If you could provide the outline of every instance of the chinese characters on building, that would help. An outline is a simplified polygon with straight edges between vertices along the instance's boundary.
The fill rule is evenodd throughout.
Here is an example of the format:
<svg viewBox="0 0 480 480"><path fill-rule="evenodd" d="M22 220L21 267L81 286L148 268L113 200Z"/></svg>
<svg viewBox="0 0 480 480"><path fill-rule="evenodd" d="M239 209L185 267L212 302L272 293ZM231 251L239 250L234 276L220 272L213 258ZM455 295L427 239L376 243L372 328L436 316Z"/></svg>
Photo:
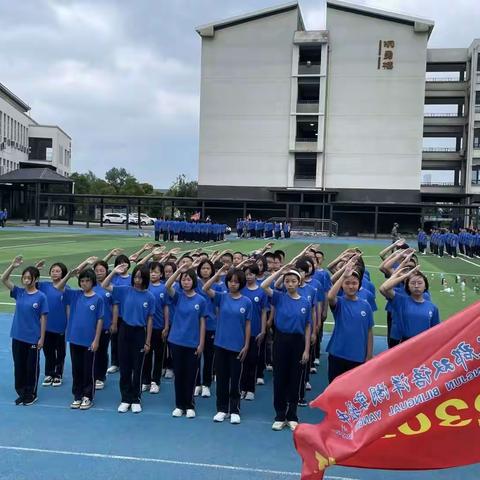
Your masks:
<svg viewBox="0 0 480 480"><path fill-rule="evenodd" d="M392 70L394 65L394 58L395 40L380 40L379 43L378 54L378 58L377 69L388 70Z"/></svg>

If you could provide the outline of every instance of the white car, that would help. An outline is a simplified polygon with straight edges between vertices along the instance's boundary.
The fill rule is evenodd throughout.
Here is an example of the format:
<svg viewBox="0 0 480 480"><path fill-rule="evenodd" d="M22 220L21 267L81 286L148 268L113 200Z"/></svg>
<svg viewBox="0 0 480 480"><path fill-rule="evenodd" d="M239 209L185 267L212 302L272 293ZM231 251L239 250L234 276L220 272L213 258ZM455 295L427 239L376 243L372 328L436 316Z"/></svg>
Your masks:
<svg viewBox="0 0 480 480"><path fill-rule="evenodd" d="M103 223L110 223L125 224L126 222L126 215L122 213L105 213L103 217Z"/></svg>
<svg viewBox="0 0 480 480"><path fill-rule="evenodd" d="M143 213L141 215L141 225L153 225L155 220L147 215ZM138 224L138 215L136 214L129 214L129 223L132 224Z"/></svg>

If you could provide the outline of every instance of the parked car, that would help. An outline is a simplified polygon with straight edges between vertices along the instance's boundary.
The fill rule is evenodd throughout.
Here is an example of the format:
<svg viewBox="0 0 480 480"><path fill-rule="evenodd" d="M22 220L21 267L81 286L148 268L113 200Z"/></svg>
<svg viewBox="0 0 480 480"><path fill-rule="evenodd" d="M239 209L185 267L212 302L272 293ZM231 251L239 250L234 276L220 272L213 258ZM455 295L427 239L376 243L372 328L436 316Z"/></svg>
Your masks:
<svg viewBox="0 0 480 480"><path fill-rule="evenodd" d="M125 224L126 222L126 215L122 213L105 213L103 217L103 223L110 223Z"/></svg>
<svg viewBox="0 0 480 480"><path fill-rule="evenodd" d="M143 213L141 215L141 225L153 225L155 220L147 215ZM132 224L138 224L138 215L134 213L133 214L129 214L129 223Z"/></svg>

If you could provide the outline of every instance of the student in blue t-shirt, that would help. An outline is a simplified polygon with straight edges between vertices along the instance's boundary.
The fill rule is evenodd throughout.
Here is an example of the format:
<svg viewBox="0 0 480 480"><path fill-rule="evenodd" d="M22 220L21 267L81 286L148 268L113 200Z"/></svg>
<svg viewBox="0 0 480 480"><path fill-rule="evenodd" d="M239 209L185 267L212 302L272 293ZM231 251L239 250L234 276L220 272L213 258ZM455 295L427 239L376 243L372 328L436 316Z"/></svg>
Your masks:
<svg viewBox="0 0 480 480"><path fill-rule="evenodd" d="M245 273L239 269L230 269L224 265L202 288L213 300L215 305L218 309L216 334L215 339L215 360L217 408L217 412L213 419L216 422L223 422L230 414L230 424L240 424L240 381L242 366L247 354L250 343L252 310L252 302L240 292L246 285ZM220 276L226 272L225 283L229 292L218 292L211 288Z"/></svg>
<svg viewBox="0 0 480 480"><path fill-rule="evenodd" d="M212 262L208 259L200 260L197 269L197 285L195 289L197 293L201 295L206 300L206 311L205 316L206 328L204 349L202 353L203 361L203 368L201 364L201 359L199 359L199 368L194 395L209 398L211 394L210 390L212 382L213 372L214 345L216 326L216 311L215 306L211 298L203 290L203 284L215 275L215 268ZM214 284L213 289L219 289Z"/></svg>
<svg viewBox="0 0 480 480"><path fill-rule="evenodd" d="M118 408L118 413L126 413L130 408L133 413L140 413L142 409L140 401L141 397L141 391L142 371L145 354L150 351L153 322L153 317L155 309L155 300L153 296L148 290L150 275L148 268L142 265L137 265L132 272L131 285L111 286L114 275L123 275L128 269L128 264L121 264L114 268L102 283L102 287L113 293L113 301L119 303L119 309L122 315L122 322L118 327L118 349L120 373L120 380L121 402ZM116 325L112 323L114 330Z"/></svg>
<svg viewBox="0 0 480 480"><path fill-rule="evenodd" d="M272 429L278 432L287 426L293 431L298 425L297 407L304 366L308 363L311 340L312 324L312 303L306 297L301 295L298 290L301 280L301 274L292 269L292 264L287 264L262 282L261 287L271 299L271 303L275 310L274 322L275 328L275 335L273 345L273 358L275 367L273 401L276 414ZM283 282L286 292L271 288L280 277L284 278Z"/></svg>
<svg viewBox="0 0 480 480"><path fill-rule="evenodd" d="M70 271L55 287L63 293L65 304L69 305L69 318L67 330L67 340L70 345L70 352L72 368L72 391L74 399L70 406L73 409L87 410L93 406L95 387L95 356L98 349L103 324L104 306L103 300L94 290L97 278L92 268L81 269L78 267ZM78 274L79 289L65 289L66 284L71 277Z"/></svg>
<svg viewBox="0 0 480 480"><path fill-rule="evenodd" d="M103 288L101 285L110 272L107 262L103 260L98 260L92 265L96 276L96 284L93 288L96 294L102 298L104 303L104 307L103 324L95 360L95 390L102 390L105 386L109 359L108 350L111 338L112 323L113 317L113 310L114 304L111 292Z"/></svg>
<svg viewBox="0 0 480 480"><path fill-rule="evenodd" d="M168 280L165 286L171 299L171 303L175 306L168 340L173 360L175 395L175 408L172 413L172 417L180 417L185 414L188 419L196 417L194 394L196 376L200 357L204 348L205 340L205 316L207 312L206 300L196 292L197 282L197 276L194 269L185 266L178 269ZM174 283L178 280L180 289L174 288Z"/></svg>
<svg viewBox="0 0 480 480"><path fill-rule="evenodd" d="M380 287L381 293L390 301L392 309L399 320L399 335L402 342L407 340L419 334L440 323L439 312L437 307L430 301L425 298L425 293L428 292L429 285L427 277L419 271L419 265L412 269L400 268ZM394 288L405 282L405 294L402 294Z"/></svg>
<svg viewBox="0 0 480 480"><path fill-rule="evenodd" d="M328 293L328 302L333 314L335 324L333 332L326 350L329 354L328 365L328 376L330 384L338 376L362 364L373 357L373 327L374 323L372 310L368 302L359 298L358 293L362 280L363 272L356 271L359 255L354 255L347 263L343 271ZM341 288L344 296L338 296Z"/></svg>
<svg viewBox="0 0 480 480"><path fill-rule="evenodd" d="M122 316L121 305L117 302L113 304L112 313L111 344L111 365L107 370L108 375L116 373L119 369L118 346L118 329L122 322ZM116 256L114 263L114 267L116 267L123 264L128 266L128 268L124 270L122 274L115 275L112 279L111 283L115 286L129 286L131 283L131 275L127 272L131 265L130 260L124 253Z"/></svg>
<svg viewBox="0 0 480 480"><path fill-rule="evenodd" d="M45 294L38 290L36 286L40 273L36 267L31 266L24 269L21 276L23 288L15 286L10 280L10 276L13 270L21 265L23 261L21 256L17 256L5 271L0 278L5 287L10 290L10 297L16 299L16 305L10 335L12 339L12 350L14 365L15 389L18 395L15 405L32 405L37 399L37 387L39 372L39 351L44 344L48 310L48 303Z"/></svg>
<svg viewBox="0 0 480 480"><path fill-rule="evenodd" d="M246 285L241 291L242 295L250 299L252 306L250 343L247 355L244 362L240 383L241 397L249 401L254 400L255 396L256 374L258 361L261 345L263 344L266 332L267 312L269 307L268 302L268 298L264 290L260 288L257 279L259 272L258 264L256 263L246 265L243 270L245 274L246 281Z"/></svg>
<svg viewBox="0 0 480 480"><path fill-rule="evenodd" d="M148 289L154 297L155 301L155 310L153 318L153 325L150 350L145 356L145 360L143 368L142 391L148 391L152 394L159 394L165 351L166 341L170 327L168 301L168 294L165 286L161 281L164 275L164 266L160 263L155 261L150 263L150 283Z"/></svg>
<svg viewBox="0 0 480 480"><path fill-rule="evenodd" d="M50 311L48 317L43 350L45 358L45 376L41 386L53 386L57 387L62 385L63 372L66 353L65 334L67 323L67 315L65 303L63 301L63 292L54 287L67 275L68 271L67 267L60 261L51 265L49 272L51 281L39 281L36 287L46 295ZM44 261L39 261L36 266L40 269L43 267Z"/></svg>

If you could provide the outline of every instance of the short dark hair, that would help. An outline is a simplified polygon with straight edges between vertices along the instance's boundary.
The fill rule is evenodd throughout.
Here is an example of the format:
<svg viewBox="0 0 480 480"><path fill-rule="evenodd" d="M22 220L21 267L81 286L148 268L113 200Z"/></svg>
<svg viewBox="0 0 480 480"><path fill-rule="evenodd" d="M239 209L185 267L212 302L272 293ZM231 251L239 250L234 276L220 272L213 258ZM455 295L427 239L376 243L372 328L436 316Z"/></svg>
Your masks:
<svg viewBox="0 0 480 480"><path fill-rule="evenodd" d="M243 267L243 270L246 275L247 271L250 271L252 274L257 275L260 273L260 270L256 262L251 264L247 264L247 265Z"/></svg>
<svg viewBox="0 0 480 480"><path fill-rule="evenodd" d="M186 258L191 260L193 263L194 258L193 260L193 257L187 254L183 255L180 259L180 261Z"/></svg>
<svg viewBox="0 0 480 480"><path fill-rule="evenodd" d="M114 265L115 267L122 264L127 264L128 266L129 269L131 265L131 263L129 259L126 255L122 254L120 254L115 258Z"/></svg>
<svg viewBox="0 0 480 480"><path fill-rule="evenodd" d="M192 281L192 289L194 289L197 287L198 281L196 273L194 269L189 269L185 272L181 273L179 280L179 282L180 288L184 289L183 288L181 284L182 279L186 276L190 277Z"/></svg>
<svg viewBox="0 0 480 480"><path fill-rule="evenodd" d="M97 285L97 282L95 273L93 269L91 268L86 268L79 273L78 279L78 283L79 287L82 279L86 279L91 281L92 283L92 287Z"/></svg>
<svg viewBox="0 0 480 480"><path fill-rule="evenodd" d="M92 267L94 271L97 266L101 266L105 268L107 275L109 274L109 267L108 263L102 260L97 260Z"/></svg>
<svg viewBox="0 0 480 480"><path fill-rule="evenodd" d="M269 258L274 259L275 257L273 253L271 252L266 252L263 256L265 259L266 260Z"/></svg>
<svg viewBox="0 0 480 480"><path fill-rule="evenodd" d="M52 264L49 270L49 274L51 274L52 269L55 267L59 267L61 269L62 275L61 273L61 278L63 278L67 275L68 271L68 270L65 264L61 262L57 262Z"/></svg>
<svg viewBox="0 0 480 480"><path fill-rule="evenodd" d="M22 277L27 273L29 273L32 278L32 280L36 283L40 277L40 272L38 268L34 266L27 266L22 272Z"/></svg>
<svg viewBox="0 0 480 480"><path fill-rule="evenodd" d="M204 264L208 264L211 268L211 273L209 278L212 278L215 274L215 267L213 263L208 259L204 259L206 260L201 261L198 266L197 269L197 275L200 279L201 278L200 271L201 273L201 268L202 268Z"/></svg>
<svg viewBox="0 0 480 480"><path fill-rule="evenodd" d="M425 291L429 291L429 284L428 279L425 274L419 271L417 271L405 280L405 292L409 295L411 295L411 291L408 284L410 279L415 276L419 276L420 277L424 280L425 284Z"/></svg>
<svg viewBox="0 0 480 480"><path fill-rule="evenodd" d="M307 258L303 257L299 259L298 259L295 264L295 269L301 271L305 272L307 275L310 269L310 263L305 259Z"/></svg>
<svg viewBox="0 0 480 480"><path fill-rule="evenodd" d="M140 273L142 281L142 289L147 290L150 282L150 273L149 268L143 265L136 265L131 275L131 285L134 286L134 279L138 271Z"/></svg>
<svg viewBox="0 0 480 480"><path fill-rule="evenodd" d="M233 253L232 256L233 258L233 255L241 255L243 258L244 254L242 253L243 252L237 251Z"/></svg>
<svg viewBox="0 0 480 480"><path fill-rule="evenodd" d="M239 283L239 290L243 289L245 287L246 283L246 279L244 271L240 269L232 269L228 271L228 272L225 279L225 284L228 290L228 283L233 279L231 278L236 277Z"/></svg>
<svg viewBox="0 0 480 480"><path fill-rule="evenodd" d="M278 255L282 257L282 262L285 259L286 255L284 251L279 249L273 252L275 257L276 256Z"/></svg>
<svg viewBox="0 0 480 480"><path fill-rule="evenodd" d="M265 256L261 255L257 255L253 258L255 258L255 262L257 263L257 266L259 261L262 265L262 273L266 271L267 269L267 264Z"/></svg>
<svg viewBox="0 0 480 480"><path fill-rule="evenodd" d="M152 261L149 265L149 271L151 272L157 268L159 268L160 272L160 278L163 279L164 279L164 267L161 263L156 261Z"/></svg>
<svg viewBox="0 0 480 480"><path fill-rule="evenodd" d="M233 257L232 253L228 252L226 252L222 254L221 258L225 257L225 256L229 257L233 262Z"/></svg>
<svg viewBox="0 0 480 480"><path fill-rule="evenodd" d="M219 260L218 260L214 262L214 267L216 272L217 271L219 270L223 267L224 263Z"/></svg>

